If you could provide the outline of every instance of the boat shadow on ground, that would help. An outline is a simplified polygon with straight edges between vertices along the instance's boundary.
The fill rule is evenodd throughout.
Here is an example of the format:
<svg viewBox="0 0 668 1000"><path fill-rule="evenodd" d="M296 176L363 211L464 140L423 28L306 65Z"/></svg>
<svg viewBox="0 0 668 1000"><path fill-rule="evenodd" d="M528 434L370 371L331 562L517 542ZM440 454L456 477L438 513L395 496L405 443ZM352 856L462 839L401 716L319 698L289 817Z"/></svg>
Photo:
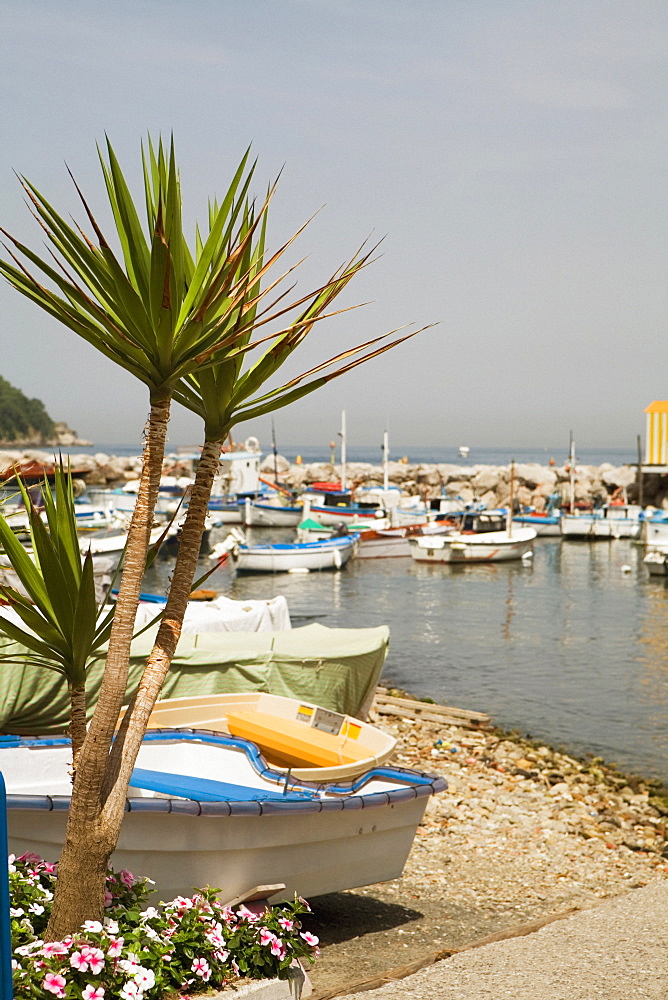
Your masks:
<svg viewBox="0 0 668 1000"><path fill-rule="evenodd" d="M316 934L324 947L367 935L390 930L423 918L423 912L394 903L388 903L373 897L341 892L315 897L309 900L313 912L303 916L302 921L309 931Z"/></svg>

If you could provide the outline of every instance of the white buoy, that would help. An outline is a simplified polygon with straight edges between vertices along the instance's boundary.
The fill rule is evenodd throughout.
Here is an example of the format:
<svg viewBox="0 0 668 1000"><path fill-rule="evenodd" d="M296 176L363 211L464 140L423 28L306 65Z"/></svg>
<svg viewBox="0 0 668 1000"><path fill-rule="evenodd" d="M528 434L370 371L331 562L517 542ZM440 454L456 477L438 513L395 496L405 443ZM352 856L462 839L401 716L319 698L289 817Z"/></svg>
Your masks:
<svg viewBox="0 0 668 1000"><path fill-rule="evenodd" d="M289 574L306 574L310 573L309 568L305 567L293 567L287 570Z"/></svg>

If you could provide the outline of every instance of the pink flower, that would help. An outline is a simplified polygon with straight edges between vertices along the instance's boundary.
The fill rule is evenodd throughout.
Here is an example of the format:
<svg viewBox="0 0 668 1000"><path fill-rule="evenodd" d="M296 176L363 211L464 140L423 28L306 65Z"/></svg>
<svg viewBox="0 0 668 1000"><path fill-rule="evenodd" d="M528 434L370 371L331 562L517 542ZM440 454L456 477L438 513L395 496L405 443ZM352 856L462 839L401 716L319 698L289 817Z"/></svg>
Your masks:
<svg viewBox="0 0 668 1000"><path fill-rule="evenodd" d="M102 987L97 988L92 984L88 984L85 988L82 993L83 1000L100 1000L104 997L105 991Z"/></svg>
<svg viewBox="0 0 668 1000"><path fill-rule="evenodd" d="M27 852L15 859L17 861L42 863L43 859L37 854L33 852Z"/></svg>
<svg viewBox="0 0 668 1000"><path fill-rule="evenodd" d="M252 924L260 921L264 915L263 913L254 913L244 905L241 905L238 909L237 916Z"/></svg>
<svg viewBox="0 0 668 1000"><path fill-rule="evenodd" d="M294 927L294 922L286 918L282 917L278 919L279 925L286 931L292 931Z"/></svg>
<svg viewBox="0 0 668 1000"><path fill-rule="evenodd" d="M107 909L111 904L113 900L113 894L109 890L105 890L104 899L104 905Z"/></svg>
<svg viewBox="0 0 668 1000"><path fill-rule="evenodd" d="M126 887L132 887L137 880L133 874L127 870L123 869L118 873L120 879Z"/></svg>
<svg viewBox="0 0 668 1000"><path fill-rule="evenodd" d="M278 938L275 938L271 945L271 953L275 956L282 960L286 954L286 949L284 944L282 940Z"/></svg>
<svg viewBox="0 0 668 1000"><path fill-rule="evenodd" d="M81 972L87 972L89 965L85 956L79 951L74 951L70 957L70 965L75 969Z"/></svg>
<svg viewBox="0 0 668 1000"><path fill-rule="evenodd" d="M94 975L98 975L103 970L105 962L105 958L104 953L101 949L88 946L83 946L81 950L82 955L88 963L90 970Z"/></svg>
<svg viewBox="0 0 668 1000"><path fill-rule="evenodd" d="M265 927L261 927L259 931L260 943L265 946L271 944L277 940L276 936L270 931Z"/></svg>
<svg viewBox="0 0 668 1000"><path fill-rule="evenodd" d="M51 973L48 972L43 982L43 988L47 991L52 993L59 998L63 998L66 996L64 988L66 984L66 980L63 976Z"/></svg>
<svg viewBox="0 0 668 1000"><path fill-rule="evenodd" d="M46 942L41 949L43 955L47 957L54 956L58 956L67 954L68 948L64 942Z"/></svg>
<svg viewBox="0 0 668 1000"><path fill-rule="evenodd" d="M118 957L121 953L124 942L123 936L118 938L111 938L108 949L107 953L109 957Z"/></svg>
<svg viewBox="0 0 668 1000"><path fill-rule="evenodd" d="M206 983L211 975L211 971L208 962L203 958L194 958L191 968L194 973L202 978Z"/></svg>
<svg viewBox="0 0 668 1000"><path fill-rule="evenodd" d="M308 932L300 932L300 936L304 939L306 943L313 947L317 946L319 943L319 938L316 936Z"/></svg>

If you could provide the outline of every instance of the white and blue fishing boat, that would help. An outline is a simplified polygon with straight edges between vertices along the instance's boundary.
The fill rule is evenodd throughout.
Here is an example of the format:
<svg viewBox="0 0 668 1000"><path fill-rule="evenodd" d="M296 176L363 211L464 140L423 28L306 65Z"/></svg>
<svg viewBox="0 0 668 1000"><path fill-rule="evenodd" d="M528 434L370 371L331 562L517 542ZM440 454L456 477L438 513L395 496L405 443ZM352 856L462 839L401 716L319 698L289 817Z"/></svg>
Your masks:
<svg viewBox="0 0 668 1000"><path fill-rule="evenodd" d="M242 533L235 530L231 536L213 550L212 557L217 557L218 550L229 551L237 570L241 572L302 572L318 570L338 570L344 566L352 555L360 537L356 534L350 534L321 541L307 542L248 545Z"/></svg>
<svg viewBox="0 0 668 1000"><path fill-rule="evenodd" d="M274 899L320 895L399 877L430 796L447 788L444 778L401 768L377 766L350 781L325 783L292 780L289 773L271 768L252 741L201 731L166 730L146 733L132 777L121 834L110 863L153 878L158 899L191 895L193 888L208 885L219 887L223 899L232 899L259 885L283 885ZM5 737L0 738L0 768L6 780L9 850L19 855L29 850L53 861L59 857L64 838L71 795L71 747L68 739L28 739Z"/></svg>
<svg viewBox="0 0 668 1000"><path fill-rule="evenodd" d="M561 532L561 511L558 509L539 511L527 509L513 516L513 523L525 527L529 527L534 529L537 536L560 536Z"/></svg>

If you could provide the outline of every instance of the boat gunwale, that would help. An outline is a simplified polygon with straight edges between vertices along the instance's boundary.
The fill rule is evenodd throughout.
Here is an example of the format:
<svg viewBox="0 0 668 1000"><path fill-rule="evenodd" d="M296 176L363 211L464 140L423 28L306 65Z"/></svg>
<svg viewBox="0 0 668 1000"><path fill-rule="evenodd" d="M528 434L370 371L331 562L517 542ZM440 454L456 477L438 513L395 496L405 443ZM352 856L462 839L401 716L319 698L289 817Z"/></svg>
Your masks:
<svg viewBox="0 0 668 1000"><path fill-rule="evenodd" d="M325 791L334 797L330 798L295 799L255 801L232 800L206 801L182 797L173 798L127 797L125 805L125 812L151 812L211 816L231 816L266 815L286 813L312 813L373 808L421 798L447 789L447 782L442 776L407 769L377 766L351 781L339 784L301 780L294 783L301 790ZM224 736L211 730L185 729L149 729L144 737L147 742L183 740L223 746L243 751L256 771L264 778L285 785L286 774L270 768L252 741ZM7 792L7 810L42 811L68 811L71 796ZM41 748L71 745L68 738L31 738L0 736L0 750L31 746ZM386 791L357 794L357 790L375 777L404 782L403 787Z"/></svg>

